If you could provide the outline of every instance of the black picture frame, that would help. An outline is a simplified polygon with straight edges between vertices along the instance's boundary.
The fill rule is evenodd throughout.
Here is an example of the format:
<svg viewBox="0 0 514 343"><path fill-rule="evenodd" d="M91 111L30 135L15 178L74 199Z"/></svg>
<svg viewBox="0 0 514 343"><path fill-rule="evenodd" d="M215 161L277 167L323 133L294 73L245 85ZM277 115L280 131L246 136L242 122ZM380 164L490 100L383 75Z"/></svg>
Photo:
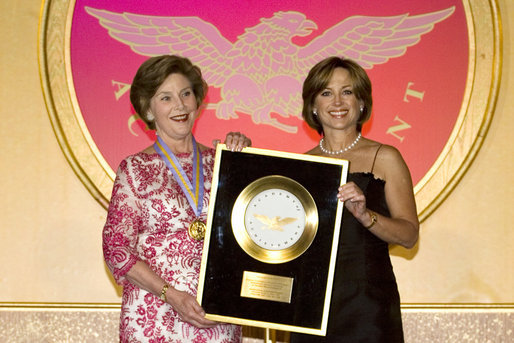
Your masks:
<svg viewBox="0 0 514 343"><path fill-rule="evenodd" d="M206 318L229 323L317 335L325 335L327 326L333 279L342 217L343 205L336 197L338 187L346 182L348 170L348 161L339 159L253 148L246 148L241 152L232 152L219 143L216 153L206 234L205 236L197 299L206 312ZM283 263L266 263L251 257L240 247L234 235L231 223L231 216L235 201L239 195L249 184L258 179L269 175L280 175L294 180L299 183L310 193L316 204L318 213L318 230L309 248L297 258ZM242 279L245 271L288 278L292 279L291 299L289 303L241 296Z"/></svg>

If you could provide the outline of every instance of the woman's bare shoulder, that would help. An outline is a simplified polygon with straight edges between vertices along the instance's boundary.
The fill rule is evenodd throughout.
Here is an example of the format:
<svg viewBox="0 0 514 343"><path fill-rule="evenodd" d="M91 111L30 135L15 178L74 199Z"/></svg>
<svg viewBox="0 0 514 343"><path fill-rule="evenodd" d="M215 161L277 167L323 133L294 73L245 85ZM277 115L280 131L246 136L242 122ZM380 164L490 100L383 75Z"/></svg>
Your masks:
<svg viewBox="0 0 514 343"><path fill-rule="evenodd" d="M382 143L381 142L365 138L364 137L361 141L359 149L354 150L359 150L358 153L364 155L368 157L372 156L376 156L377 162L379 159L384 160L395 159L401 156L400 152L393 146Z"/></svg>
<svg viewBox="0 0 514 343"><path fill-rule="evenodd" d="M379 142L379 149L377 155L377 161L380 161L387 164L392 163L394 163L403 162L403 158L400 152L396 147L390 145L384 144L380 144Z"/></svg>
<svg viewBox="0 0 514 343"><path fill-rule="evenodd" d="M321 155L322 153L321 149L320 149L319 145L314 146L312 149L308 150L310 151L305 152L305 154L310 155Z"/></svg>
<svg viewBox="0 0 514 343"><path fill-rule="evenodd" d="M376 156L376 161L375 166L376 174L380 174L384 180L388 180L392 178L400 178L405 177L410 179L410 172L407 165L402 156L400 152L396 147L386 144L382 144Z"/></svg>

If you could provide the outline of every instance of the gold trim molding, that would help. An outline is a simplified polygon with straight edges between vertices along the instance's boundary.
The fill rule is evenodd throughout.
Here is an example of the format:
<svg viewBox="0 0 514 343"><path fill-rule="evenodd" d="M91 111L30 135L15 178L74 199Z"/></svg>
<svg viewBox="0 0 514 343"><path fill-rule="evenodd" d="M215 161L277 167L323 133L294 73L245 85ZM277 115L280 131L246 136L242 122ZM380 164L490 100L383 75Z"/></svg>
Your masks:
<svg viewBox="0 0 514 343"><path fill-rule="evenodd" d="M445 147L434 164L424 177L414 188L420 221L425 219L443 202L458 183L470 166L482 145L491 122L494 112L498 96L501 78L502 58L502 39L501 20L497 1L493 0L486 1L480 0L463 0L468 25L469 55L468 76L465 94L459 115L455 126Z"/></svg>
<svg viewBox="0 0 514 343"><path fill-rule="evenodd" d="M484 140L493 116L499 90L502 62L501 43L502 39L501 22L497 0L462 0L466 13L469 36L469 67L465 95L456 124L448 141L440 155L432 167L414 188L420 220L426 219L446 198L459 182L475 158ZM108 165L93 141L85 125L77 103L72 80L69 53L71 22L76 0L44 0L41 9L39 29L38 55L41 83L48 112L55 134L63 152L76 174L92 195L103 207L107 208L113 184L114 172Z"/></svg>

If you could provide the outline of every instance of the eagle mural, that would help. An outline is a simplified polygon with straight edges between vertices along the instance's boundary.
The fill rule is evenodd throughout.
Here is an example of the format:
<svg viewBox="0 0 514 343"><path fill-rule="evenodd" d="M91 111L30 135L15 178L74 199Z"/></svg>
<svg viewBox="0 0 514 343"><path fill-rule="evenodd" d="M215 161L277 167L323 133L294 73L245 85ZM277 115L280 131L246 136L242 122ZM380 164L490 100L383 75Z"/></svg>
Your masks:
<svg viewBox="0 0 514 343"><path fill-rule="evenodd" d="M226 119L237 118L238 114L250 115L254 124L265 124L290 133L297 133L298 127L281 123L273 113L285 118L290 116L301 117L301 92L302 82L313 65L328 56L337 55L353 59L365 69L371 69L374 65L386 63L389 59L402 56L410 46L417 45L422 35L431 31L435 24L448 18L454 11L453 7L434 12L412 16L408 14L386 17L356 16L348 17L314 38L304 46L293 44L293 37L310 35L317 27L316 23L310 20L302 13L294 11L277 12L270 18L262 18L258 25L248 28L233 43L226 39L216 27L198 17L168 17L120 13L86 7L86 12L99 20L100 25L107 29L111 37L129 46L137 54L148 56L164 54L176 54L187 57L202 69L203 75L208 84L221 89L221 101L207 106L215 110L217 118Z"/></svg>

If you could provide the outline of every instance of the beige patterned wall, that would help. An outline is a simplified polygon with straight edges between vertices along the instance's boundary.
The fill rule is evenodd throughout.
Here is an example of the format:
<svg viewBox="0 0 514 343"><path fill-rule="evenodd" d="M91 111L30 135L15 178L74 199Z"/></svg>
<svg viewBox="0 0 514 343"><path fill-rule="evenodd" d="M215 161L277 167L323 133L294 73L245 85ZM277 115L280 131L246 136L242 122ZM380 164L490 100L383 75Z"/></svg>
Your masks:
<svg viewBox="0 0 514 343"><path fill-rule="evenodd" d="M101 253L100 234L106 212L90 195L71 169L58 144L48 118L39 80L37 60L37 27L41 2L37 0L11 0L0 2L0 140L0 307L0 342L95 342L98 334L115 335L117 327L117 309L40 307L36 310L19 307L21 303L120 303L120 295L104 265ZM502 83L495 114L483 145L471 167L445 201L423 224L419 244L410 252L393 249L393 261L403 301L408 342L486 342L513 342L513 312L514 294L512 209L514 205L514 137L514 43L514 1L498 0L503 22L503 64ZM447 309L433 306L427 309L408 307L409 303L448 304L477 303L471 307ZM49 330L59 324L61 331ZM90 335L90 340L80 335Z"/></svg>

